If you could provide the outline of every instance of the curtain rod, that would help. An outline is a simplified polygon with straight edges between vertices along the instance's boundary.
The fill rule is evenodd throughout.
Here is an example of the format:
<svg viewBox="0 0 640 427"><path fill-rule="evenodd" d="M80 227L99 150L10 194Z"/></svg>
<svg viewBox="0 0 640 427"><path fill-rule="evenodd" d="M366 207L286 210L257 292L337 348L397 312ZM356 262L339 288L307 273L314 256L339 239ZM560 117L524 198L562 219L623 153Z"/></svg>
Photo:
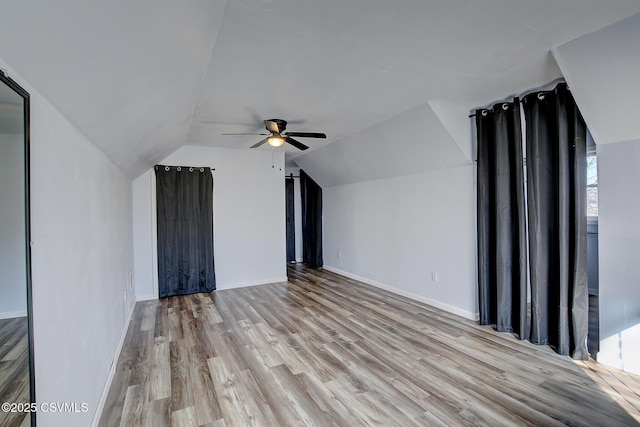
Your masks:
<svg viewBox="0 0 640 427"><path fill-rule="evenodd" d="M490 108L484 108L486 109L481 109L481 112L483 116L486 116L486 113L492 109ZM502 107L505 110L509 109L508 108L508 104L511 102L504 101ZM477 113L474 113L468 116L469 118L477 116ZM499 102L495 104L493 105L498 105L499 103ZM513 99L518 99L518 97L517 97Z"/></svg>
<svg viewBox="0 0 640 427"><path fill-rule="evenodd" d="M168 168L185 169L189 170L190 169L196 170L201 168L208 167L211 171L215 171L215 168L206 166L175 166L159 165L155 165L153 169L157 169L160 167Z"/></svg>
<svg viewBox="0 0 640 427"><path fill-rule="evenodd" d="M553 81L548 84L537 89L527 91L520 94L516 96L514 94L513 98L517 98L522 99L528 95L538 92L538 98L543 99L545 93L551 92L555 91L558 85L567 83L562 77ZM491 111L492 107L486 108L476 108L476 110ZM501 102L507 104L511 101L499 101L494 103L495 106ZM474 117L478 114L474 113L467 116L470 118ZM570 90L568 86L567 84L567 89ZM550 89L545 89L547 87Z"/></svg>

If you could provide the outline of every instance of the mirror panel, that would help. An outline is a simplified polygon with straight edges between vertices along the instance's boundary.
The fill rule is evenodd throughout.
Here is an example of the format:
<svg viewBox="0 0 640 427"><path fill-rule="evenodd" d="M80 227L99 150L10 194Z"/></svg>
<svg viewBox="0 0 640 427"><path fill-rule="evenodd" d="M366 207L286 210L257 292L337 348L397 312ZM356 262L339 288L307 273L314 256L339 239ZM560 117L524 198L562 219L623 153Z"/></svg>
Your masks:
<svg viewBox="0 0 640 427"><path fill-rule="evenodd" d="M29 172L28 129L29 95L13 81L0 72L0 401L3 405L0 415L0 426L14 426L34 425L35 415L24 409L24 405L34 401L32 366L33 364L30 303L31 293L30 283L29 216ZM6 403L12 405L6 408Z"/></svg>

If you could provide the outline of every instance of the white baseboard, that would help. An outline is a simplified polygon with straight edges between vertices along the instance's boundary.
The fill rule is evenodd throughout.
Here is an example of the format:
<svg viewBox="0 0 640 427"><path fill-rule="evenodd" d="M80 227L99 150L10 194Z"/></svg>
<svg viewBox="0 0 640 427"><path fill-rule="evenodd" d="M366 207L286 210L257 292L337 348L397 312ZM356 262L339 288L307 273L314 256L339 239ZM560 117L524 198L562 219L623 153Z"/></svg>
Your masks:
<svg viewBox="0 0 640 427"><path fill-rule="evenodd" d="M288 281L288 279L285 275L284 277L280 277L256 281L242 282L230 284L221 285L217 286L217 291L224 290L233 289L252 286L262 285Z"/></svg>
<svg viewBox="0 0 640 427"><path fill-rule="evenodd" d="M127 320L124 326L123 331L114 356L111 367L109 372L95 413L91 423L91 427L97 427L101 417L106 401L113 379L117 365L125 340L132 317L135 308L135 304L132 304Z"/></svg>
<svg viewBox="0 0 640 427"><path fill-rule="evenodd" d="M360 276L326 265L322 267L329 271L370 285L411 299L417 301L424 303L462 317L472 320L478 320L478 314L464 310L454 306L435 300L407 291Z"/></svg>
<svg viewBox="0 0 640 427"><path fill-rule="evenodd" d="M26 317L27 315L27 311L14 311L10 312L0 312L0 319L8 319L22 317Z"/></svg>
<svg viewBox="0 0 640 427"><path fill-rule="evenodd" d="M143 295L141 296L136 296L136 301L146 301L158 299L158 298L153 295Z"/></svg>

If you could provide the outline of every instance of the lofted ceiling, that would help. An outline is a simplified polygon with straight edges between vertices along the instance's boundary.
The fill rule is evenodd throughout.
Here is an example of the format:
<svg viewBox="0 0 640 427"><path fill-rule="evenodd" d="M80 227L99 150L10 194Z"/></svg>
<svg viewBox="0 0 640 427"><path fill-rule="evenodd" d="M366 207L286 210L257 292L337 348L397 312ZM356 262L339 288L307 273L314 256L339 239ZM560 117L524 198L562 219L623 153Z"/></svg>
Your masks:
<svg viewBox="0 0 640 427"><path fill-rule="evenodd" d="M596 142L600 144L613 143L640 139L640 109L637 104L640 99L640 85L638 81L640 74L640 13L629 18L558 47L554 51L554 55L567 81Z"/></svg>
<svg viewBox="0 0 640 427"><path fill-rule="evenodd" d="M313 150L337 141L356 140L356 147L366 148L358 135L370 135L384 123L404 123L395 116L411 110L418 117L443 121L433 127L437 135L447 120L447 111L466 111L541 85L563 76L550 50L640 12L640 0L558 0L516 1L494 0L405 0L401 2L378 0L163 0L59 1L4 0L0 20L0 58L24 78L132 179L185 144L246 149L262 137L220 135L226 132L263 132L262 119L281 118L289 121L289 131L326 132L327 140L303 139ZM468 158L469 147L458 147L456 153ZM300 154L295 149L285 148L289 159Z"/></svg>

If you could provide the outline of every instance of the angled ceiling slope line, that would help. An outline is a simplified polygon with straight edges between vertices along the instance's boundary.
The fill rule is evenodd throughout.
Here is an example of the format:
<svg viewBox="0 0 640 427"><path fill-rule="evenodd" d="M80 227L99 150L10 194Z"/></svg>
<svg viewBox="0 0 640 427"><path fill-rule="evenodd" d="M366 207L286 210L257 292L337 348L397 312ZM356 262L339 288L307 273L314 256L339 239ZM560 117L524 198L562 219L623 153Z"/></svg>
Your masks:
<svg viewBox="0 0 640 427"><path fill-rule="evenodd" d="M635 140L640 140L640 122L638 118L638 104L640 100L640 86L638 82L640 74L640 12L626 19L557 47L553 51L554 56L560 67L579 107L597 144L602 144Z"/></svg>
<svg viewBox="0 0 640 427"><path fill-rule="evenodd" d="M458 145L469 162L472 162L474 157L472 150L473 145L472 140L472 128L473 122L468 116L468 109L462 106L440 101L429 101L428 104L447 130L453 139Z"/></svg>
<svg viewBox="0 0 640 427"><path fill-rule="evenodd" d="M48 100L61 114L131 178L142 173L157 161L184 144L225 10L226 1L208 1L176 2L168 0L131 2L120 0L105 2L81 2L65 0L49 4L39 2L33 3L9 0L3 3L0 21L0 51L3 59Z"/></svg>
<svg viewBox="0 0 640 427"><path fill-rule="evenodd" d="M294 162L302 168L323 187L329 187L397 176L406 175L472 164L469 159L429 104L422 104L412 109L310 153L295 157Z"/></svg>

